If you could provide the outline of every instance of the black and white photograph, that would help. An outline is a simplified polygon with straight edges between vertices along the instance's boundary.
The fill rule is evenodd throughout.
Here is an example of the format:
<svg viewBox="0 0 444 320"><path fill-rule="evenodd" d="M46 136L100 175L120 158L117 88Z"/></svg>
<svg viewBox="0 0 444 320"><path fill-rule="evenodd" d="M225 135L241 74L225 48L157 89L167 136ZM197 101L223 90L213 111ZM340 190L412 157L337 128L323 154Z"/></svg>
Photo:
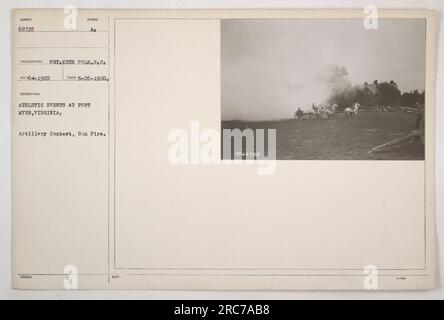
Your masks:
<svg viewBox="0 0 444 320"><path fill-rule="evenodd" d="M426 60L426 24L424 19L379 19L377 28L366 28L361 19L230 19L221 21L221 106L222 130L244 130L273 129L276 134L276 160L424 160L424 131ZM223 139L223 150L232 147L232 138ZM249 153L244 142L241 155L245 160ZM236 157L234 150L230 153L232 158ZM225 151L222 158L228 158Z"/></svg>

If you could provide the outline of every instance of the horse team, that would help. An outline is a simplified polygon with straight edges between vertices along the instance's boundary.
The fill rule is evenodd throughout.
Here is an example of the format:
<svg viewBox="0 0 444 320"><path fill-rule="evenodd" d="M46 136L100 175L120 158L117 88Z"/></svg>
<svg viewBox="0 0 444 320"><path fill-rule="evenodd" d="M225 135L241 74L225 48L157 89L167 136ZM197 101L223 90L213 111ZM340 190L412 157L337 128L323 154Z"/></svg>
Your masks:
<svg viewBox="0 0 444 320"><path fill-rule="evenodd" d="M304 120L311 119L319 119L323 118L332 119L336 118L337 111L339 107L337 104L327 105L320 105L318 106L313 103L312 106L312 110L304 111L299 107L297 111L296 111L294 115L294 119L300 119ZM347 118L352 118L357 115L361 106L357 101L352 107L348 107L344 109L344 113Z"/></svg>

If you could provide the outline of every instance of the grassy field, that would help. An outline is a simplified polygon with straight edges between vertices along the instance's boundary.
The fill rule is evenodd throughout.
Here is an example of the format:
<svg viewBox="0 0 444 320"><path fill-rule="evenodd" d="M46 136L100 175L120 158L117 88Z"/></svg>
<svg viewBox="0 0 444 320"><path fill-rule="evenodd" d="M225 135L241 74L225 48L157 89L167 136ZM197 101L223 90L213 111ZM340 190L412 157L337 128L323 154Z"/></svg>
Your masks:
<svg viewBox="0 0 444 320"><path fill-rule="evenodd" d="M424 145L418 140L404 143L388 151L373 153L369 153L370 149L394 139L407 135L415 128L416 117L411 114L400 112L389 112L385 113L371 112L369 113L361 113L353 119L346 119L343 114L338 114L336 119L300 120L289 120L254 122L234 121L222 121L222 129L233 129L238 128L242 130L246 128L257 129L276 129L277 136L276 155L278 160L320 160L324 159L339 160L424 160Z"/></svg>

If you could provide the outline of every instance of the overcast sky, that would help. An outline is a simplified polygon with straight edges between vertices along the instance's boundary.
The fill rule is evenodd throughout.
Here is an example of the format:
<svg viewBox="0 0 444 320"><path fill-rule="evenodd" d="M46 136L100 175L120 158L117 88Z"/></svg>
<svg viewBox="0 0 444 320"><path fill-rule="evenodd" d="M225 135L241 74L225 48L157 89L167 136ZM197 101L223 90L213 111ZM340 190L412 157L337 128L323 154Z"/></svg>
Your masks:
<svg viewBox="0 0 444 320"><path fill-rule="evenodd" d="M375 80L384 81L395 80L402 92L418 89L423 90L425 86L425 20L418 19L394 20L380 19L378 30L365 30L360 19L335 20L222 20L222 120L257 120L290 118L299 105L306 109L313 103L324 103L331 91L323 80L332 69L333 64L347 69L352 84L361 84Z"/></svg>

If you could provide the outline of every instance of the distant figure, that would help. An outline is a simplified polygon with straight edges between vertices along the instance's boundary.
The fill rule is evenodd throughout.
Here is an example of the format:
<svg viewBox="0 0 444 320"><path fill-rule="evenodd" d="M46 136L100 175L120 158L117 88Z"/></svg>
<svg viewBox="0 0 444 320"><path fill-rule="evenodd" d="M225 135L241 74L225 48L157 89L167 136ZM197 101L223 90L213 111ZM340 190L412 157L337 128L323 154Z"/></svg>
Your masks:
<svg viewBox="0 0 444 320"><path fill-rule="evenodd" d="M320 109L319 107L314 104L316 103L312 103L312 106L313 112L315 115L318 120L320 117Z"/></svg>
<svg viewBox="0 0 444 320"><path fill-rule="evenodd" d="M295 118L298 119L302 119L304 113L303 112L299 106L298 109L295 114Z"/></svg>
<svg viewBox="0 0 444 320"><path fill-rule="evenodd" d="M420 129L421 125L423 124L424 113L420 111L425 111L423 110L422 110L420 104L418 103L416 103L415 106L417 109L418 110L416 122L416 129Z"/></svg>

